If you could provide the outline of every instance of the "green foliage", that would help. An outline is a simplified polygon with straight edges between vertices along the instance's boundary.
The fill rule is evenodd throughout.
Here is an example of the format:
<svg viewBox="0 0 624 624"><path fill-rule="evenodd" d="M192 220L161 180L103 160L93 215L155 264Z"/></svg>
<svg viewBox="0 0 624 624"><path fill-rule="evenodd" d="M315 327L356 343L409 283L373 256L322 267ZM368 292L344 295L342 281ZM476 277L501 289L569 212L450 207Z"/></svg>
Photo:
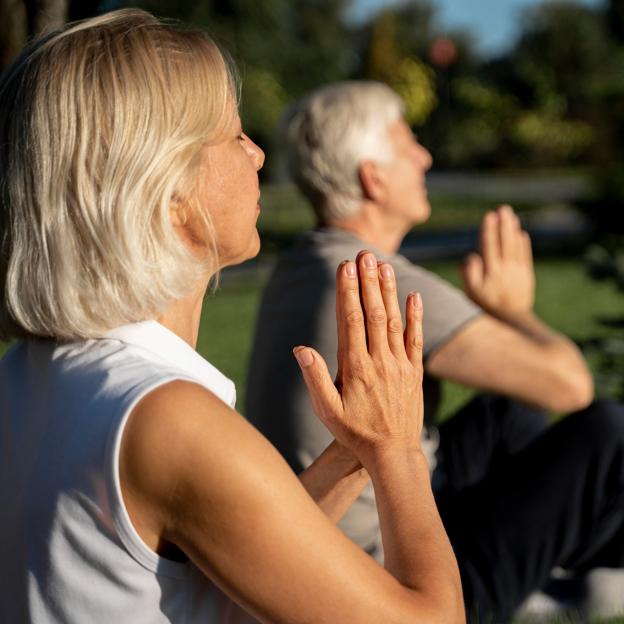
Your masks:
<svg viewBox="0 0 624 624"><path fill-rule="evenodd" d="M445 161L453 165L464 166L469 163L480 163L492 160L501 148L512 116L517 111L518 105L514 97L483 81L471 76L462 76L453 80L450 85L452 97L454 117L452 126L440 152Z"/></svg>
<svg viewBox="0 0 624 624"><path fill-rule="evenodd" d="M243 76L241 108L241 115L243 126L256 136L274 130L277 125L280 113L288 103L289 97L285 90L273 73L265 69L247 66Z"/></svg>
<svg viewBox="0 0 624 624"><path fill-rule="evenodd" d="M368 61L366 71L368 78L388 83L392 81L402 56L401 50L396 37L396 18L394 13L389 10L379 14L374 22L368 52Z"/></svg>
<svg viewBox="0 0 624 624"><path fill-rule="evenodd" d="M432 69L416 58L407 58L401 60L398 64L395 74L389 85L403 98L405 105L405 116L408 123L419 126L423 124L437 105L438 101L435 89L435 75Z"/></svg>
<svg viewBox="0 0 624 624"><path fill-rule="evenodd" d="M436 92L434 71L415 56L407 54L407 50L414 47L401 44L407 42L404 34L401 42L398 37L399 27L399 17L395 11L387 10L378 14L373 23L368 49L368 58L365 73L365 78L384 82L394 89L405 101L407 121L413 125L423 125L438 103Z"/></svg>
<svg viewBox="0 0 624 624"><path fill-rule="evenodd" d="M591 143L594 137L593 128L587 123L579 120L567 119L534 110L522 113L515 119L511 133L511 137L518 146L533 157L533 162L565 162L571 160L581 154Z"/></svg>
<svg viewBox="0 0 624 624"><path fill-rule="evenodd" d="M572 109L578 109L587 98L592 76L610 65L611 45L601 14L595 10L571 3L549 2L540 5L526 14L524 33L513 55L516 74L532 91L533 103L542 108L552 94L558 94L567 98Z"/></svg>
<svg viewBox="0 0 624 624"><path fill-rule="evenodd" d="M192 26L205 29L228 49L237 61L244 79L242 112L245 129L265 144L271 142L281 110L294 99L320 84L347 77L345 60L348 44L347 30L342 17L349 0L248 0L214 0L200 3L190 0L141 0L135 3L162 16L177 18Z"/></svg>

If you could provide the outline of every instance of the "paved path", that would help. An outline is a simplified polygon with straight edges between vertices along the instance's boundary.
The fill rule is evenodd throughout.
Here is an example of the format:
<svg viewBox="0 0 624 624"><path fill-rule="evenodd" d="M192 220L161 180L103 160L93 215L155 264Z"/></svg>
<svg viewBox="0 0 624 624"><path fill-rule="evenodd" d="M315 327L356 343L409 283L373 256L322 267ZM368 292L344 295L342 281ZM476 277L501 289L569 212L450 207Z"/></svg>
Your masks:
<svg viewBox="0 0 624 624"><path fill-rule="evenodd" d="M559 174L551 174L545 175L526 173L515 175L490 172L433 172L427 174L427 188L432 195L455 196L465 199L476 199L495 202L522 202L544 204L560 202L573 202L591 196L591 185L589 180L581 175Z"/></svg>

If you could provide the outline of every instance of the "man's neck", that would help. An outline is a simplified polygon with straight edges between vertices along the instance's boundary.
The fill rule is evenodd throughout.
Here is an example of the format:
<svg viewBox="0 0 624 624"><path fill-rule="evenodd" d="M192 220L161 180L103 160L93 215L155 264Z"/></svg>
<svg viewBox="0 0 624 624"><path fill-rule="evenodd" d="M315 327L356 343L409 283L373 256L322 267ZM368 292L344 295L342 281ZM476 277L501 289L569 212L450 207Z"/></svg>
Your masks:
<svg viewBox="0 0 624 624"><path fill-rule="evenodd" d="M381 214L374 207L363 205L361 209L357 214L341 219L331 219L326 222L327 225L352 233L362 240L389 255L397 252L403 239L409 230L409 225Z"/></svg>

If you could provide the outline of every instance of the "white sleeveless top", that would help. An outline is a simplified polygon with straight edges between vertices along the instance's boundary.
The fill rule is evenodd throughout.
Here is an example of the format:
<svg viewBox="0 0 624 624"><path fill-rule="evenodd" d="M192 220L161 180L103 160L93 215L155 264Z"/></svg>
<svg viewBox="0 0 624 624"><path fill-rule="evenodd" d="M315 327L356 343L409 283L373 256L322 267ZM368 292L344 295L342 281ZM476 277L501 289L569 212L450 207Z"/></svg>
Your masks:
<svg viewBox="0 0 624 624"><path fill-rule="evenodd" d="M139 400L156 387L178 378L201 384L231 406L235 406L235 385L173 333L156 322L150 321L119 327L100 339L65 344L33 340L18 342L0 362L0 622L151 624L166 622L234 623L248 620L192 563L178 563L160 557L141 540L130 520L121 495L118 464L121 437L127 417Z"/></svg>

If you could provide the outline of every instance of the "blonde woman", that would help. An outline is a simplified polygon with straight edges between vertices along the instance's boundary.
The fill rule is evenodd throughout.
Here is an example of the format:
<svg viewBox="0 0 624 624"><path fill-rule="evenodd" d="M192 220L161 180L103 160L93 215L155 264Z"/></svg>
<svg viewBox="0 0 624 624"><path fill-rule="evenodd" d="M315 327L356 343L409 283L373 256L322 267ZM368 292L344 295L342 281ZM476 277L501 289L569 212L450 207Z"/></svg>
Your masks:
<svg viewBox="0 0 624 624"><path fill-rule="evenodd" d="M240 129L233 69L214 43L201 33L179 31L140 11L127 10L71 25L34 42L9 69L0 84L0 331L3 338L20 338L0 363L0 622L235 622L250 616L262 622L461 622L464 618L458 569L434 503L418 436L422 425L420 306L416 296L408 298L406 329L403 335L392 269L367 252L337 268L341 374L335 386L320 355L305 346L295 351L320 418L337 438L299 480L267 441L234 410L234 385L194 351L203 296L217 270L258 253L259 171L265 155ZM333 526L371 475L377 495L386 554L385 570Z"/></svg>

